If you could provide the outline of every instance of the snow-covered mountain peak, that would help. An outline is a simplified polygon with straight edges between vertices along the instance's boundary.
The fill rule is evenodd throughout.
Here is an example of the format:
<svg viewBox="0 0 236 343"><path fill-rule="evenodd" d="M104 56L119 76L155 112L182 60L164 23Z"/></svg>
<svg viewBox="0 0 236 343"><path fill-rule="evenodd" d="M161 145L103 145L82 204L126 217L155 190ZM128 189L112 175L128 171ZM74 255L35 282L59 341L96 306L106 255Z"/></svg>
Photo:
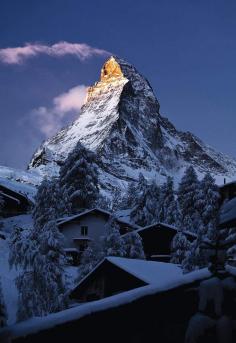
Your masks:
<svg viewBox="0 0 236 343"><path fill-rule="evenodd" d="M114 187L125 188L130 180L136 180L141 171L149 179L157 179L160 183L169 175L174 176L177 182L187 166L193 165L197 171L201 175L208 171L214 175L220 184L225 176L230 179L236 174L236 161L215 151L189 132L180 132L165 118L159 114L160 106L148 81L132 65L118 57L111 56L102 67L100 80L93 86L89 88L86 101L77 120L68 127L62 130L52 138L47 140L37 151L29 165L29 169L37 170L42 175L54 175L58 173L61 164L79 141L85 146L96 153L99 166L100 184L105 193L110 192Z"/></svg>

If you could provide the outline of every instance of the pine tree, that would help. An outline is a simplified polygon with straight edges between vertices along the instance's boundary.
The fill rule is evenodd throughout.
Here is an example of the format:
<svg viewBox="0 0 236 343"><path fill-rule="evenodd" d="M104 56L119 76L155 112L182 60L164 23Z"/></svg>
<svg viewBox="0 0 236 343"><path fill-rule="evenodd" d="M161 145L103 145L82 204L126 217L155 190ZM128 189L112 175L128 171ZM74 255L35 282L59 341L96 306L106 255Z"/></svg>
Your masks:
<svg viewBox="0 0 236 343"><path fill-rule="evenodd" d="M112 209L112 211L116 211L120 210L123 206L122 192L121 191L119 188L115 188L113 192Z"/></svg>
<svg viewBox="0 0 236 343"><path fill-rule="evenodd" d="M126 197L125 206L127 208L133 208L135 205L136 200L137 196L137 182L133 181L131 181L128 186Z"/></svg>
<svg viewBox="0 0 236 343"><path fill-rule="evenodd" d="M10 253L9 260L10 266L20 267L22 271L16 279L16 285L19 291L18 308L18 319L21 320L34 316L42 316L52 312L58 311L66 307L65 289L64 280L64 273L65 257L63 248L63 236L59 232L55 221L51 220L41 228L35 227L29 230L22 230L17 228L10 238Z"/></svg>
<svg viewBox="0 0 236 343"><path fill-rule="evenodd" d="M209 251L203 247L204 239L206 236L206 228L202 225L198 230L197 234L197 238L192 242L185 258L182 262L183 271L186 273L192 271L196 269L199 269L207 266L210 260L209 257Z"/></svg>
<svg viewBox="0 0 236 343"><path fill-rule="evenodd" d="M170 261L171 263L182 264L183 260L186 259L187 256L190 249L190 246L191 244L184 233L180 230L179 230L172 240L171 249L171 259Z"/></svg>
<svg viewBox="0 0 236 343"><path fill-rule="evenodd" d="M159 208L159 221L162 222L172 225L175 225L176 227L180 227L181 215L177 200L175 199L174 188L173 180L171 177L167 177L167 181L160 187Z"/></svg>
<svg viewBox="0 0 236 343"><path fill-rule="evenodd" d="M105 227L105 230L106 234L101 239L102 250L105 257L108 256L113 256L124 257L126 252L125 251L125 247L124 240L121 235L119 225L118 225L115 217L111 216Z"/></svg>
<svg viewBox="0 0 236 343"><path fill-rule="evenodd" d="M32 215L34 220L34 225L37 230L43 227L47 222L56 218L57 214L57 205L59 200L57 188L57 181L58 180L54 179L51 181L44 179L40 185L38 189L38 191L35 198L35 206L34 206Z"/></svg>
<svg viewBox="0 0 236 343"><path fill-rule="evenodd" d="M216 225L217 217L219 209L220 197L219 191L214 179L208 172L204 177L200 183L199 191L197 196L196 199L196 205L201 216L204 225L207 226L211 223L213 224L211 225Z"/></svg>
<svg viewBox="0 0 236 343"><path fill-rule="evenodd" d="M133 222L139 225L144 226L149 225L155 222L159 222L160 205L159 200L159 196L160 192L159 188L155 182L153 182L149 186L145 180L145 183L143 179L144 178L140 177L140 181L137 193L136 206L131 210L130 217Z"/></svg>
<svg viewBox="0 0 236 343"><path fill-rule="evenodd" d="M71 211L76 212L86 208L92 208L95 204L98 197L99 190L98 189L98 183L97 168L95 162L95 154L89 151L79 143L78 143L72 152L68 156L61 168L60 171L59 183L61 191L61 197L64 198L64 196L68 199L71 205Z"/></svg>
<svg viewBox="0 0 236 343"><path fill-rule="evenodd" d="M81 280L94 269L99 262L103 259L104 255L100 246L94 243L91 243L84 251L81 257L81 263L79 269L79 280Z"/></svg>
<svg viewBox="0 0 236 343"><path fill-rule="evenodd" d="M187 168L179 184L178 193L178 201L182 216L182 223L184 228L192 231L197 232L201 222L200 214L197 207L197 201L199 189L199 183L196 172L192 166Z"/></svg>
<svg viewBox="0 0 236 343"><path fill-rule="evenodd" d="M0 281L0 328L6 326L7 322L7 313L5 304L2 291L1 280Z"/></svg>
<svg viewBox="0 0 236 343"><path fill-rule="evenodd" d="M139 234L135 231L133 231L127 234L123 237L124 241L125 249L125 257L135 259L145 259L145 254L143 248L142 239Z"/></svg>
<svg viewBox="0 0 236 343"><path fill-rule="evenodd" d="M29 317L46 315L48 313L58 311L66 307L64 271L65 257L63 246L63 241L64 237L59 231L56 224L56 208L55 210L56 196L55 191L57 182L44 180L40 186L36 198L36 203L33 211L34 227L29 230L23 230L16 228L11 236L9 260L10 266L20 267L22 271L15 282L19 292L18 311L18 319L21 320Z"/></svg>

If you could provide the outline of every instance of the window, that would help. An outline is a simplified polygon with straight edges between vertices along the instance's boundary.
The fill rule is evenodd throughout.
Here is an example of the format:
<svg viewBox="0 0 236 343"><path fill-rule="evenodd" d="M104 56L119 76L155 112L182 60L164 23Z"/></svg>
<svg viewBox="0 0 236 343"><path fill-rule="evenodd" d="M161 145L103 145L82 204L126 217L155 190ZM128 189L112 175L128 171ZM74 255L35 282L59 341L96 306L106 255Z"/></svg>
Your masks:
<svg viewBox="0 0 236 343"><path fill-rule="evenodd" d="M81 226L81 235L83 236L87 236L88 234L88 226Z"/></svg>

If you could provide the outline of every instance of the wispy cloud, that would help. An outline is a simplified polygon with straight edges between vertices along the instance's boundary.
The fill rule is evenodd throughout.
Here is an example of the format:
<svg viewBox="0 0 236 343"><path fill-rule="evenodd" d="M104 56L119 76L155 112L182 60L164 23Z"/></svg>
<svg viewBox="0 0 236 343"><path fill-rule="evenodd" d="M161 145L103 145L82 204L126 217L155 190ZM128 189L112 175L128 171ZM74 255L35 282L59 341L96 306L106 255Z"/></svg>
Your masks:
<svg viewBox="0 0 236 343"><path fill-rule="evenodd" d="M11 47L0 49L0 62L7 64L22 64L26 60L30 58L35 57L41 54L47 55L53 57L62 57L66 55L72 55L78 58L82 61L87 59L93 56L108 56L110 53L104 50L92 47L84 43L71 43L64 41L51 45L47 45L35 43L31 44L27 42L24 46L18 47Z"/></svg>
<svg viewBox="0 0 236 343"><path fill-rule="evenodd" d="M87 87L83 85L79 85L70 89L66 92L61 94L53 99L51 107L39 107L31 111L30 116L32 123L46 138L56 133L60 128L66 124L64 123L69 121L67 119L72 120L79 116L78 115L83 104L84 104L87 92Z"/></svg>

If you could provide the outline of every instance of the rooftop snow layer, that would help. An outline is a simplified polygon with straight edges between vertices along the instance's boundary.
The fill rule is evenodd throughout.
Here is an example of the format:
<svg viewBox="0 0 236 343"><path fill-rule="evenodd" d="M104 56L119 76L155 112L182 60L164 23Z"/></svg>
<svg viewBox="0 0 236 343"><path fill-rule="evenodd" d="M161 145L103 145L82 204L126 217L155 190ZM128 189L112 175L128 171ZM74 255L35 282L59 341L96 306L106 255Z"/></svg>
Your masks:
<svg viewBox="0 0 236 343"><path fill-rule="evenodd" d="M116 257L107 257L108 261L129 273L143 281L149 284L158 284L158 286L164 285L167 282L169 282L183 275L182 270L178 265L170 263L152 261L148 261L139 259L132 259Z"/></svg>
<svg viewBox="0 0 236 343"><path fill-rule="evenodd" d="M9 332L11 338L14 338L24 336L55 327L69 322L78 320L81 318L94 313L121 306L122 305L130 303L145 296L155 294L159 292L163 292L177 287L210 277L211 273L206 268L183 275L179 275L174 278L167 280L160 285L155 284L141 287L128 291L109 297L97 301L93 301L82 305L43 317L33 318L1 330L0 333Z"/></svg>
<svg viewBox="0 0 236 343"><path fill-rule="evenodd" d="M36 194L37 190L37 189L35 186L27 184L27 183L20 182L13 180L8 179L1 177L0 178L0 185L1 185L15 192L16 193L26 196L27 198L33 202L34 202L34 198Z"/></svg>

